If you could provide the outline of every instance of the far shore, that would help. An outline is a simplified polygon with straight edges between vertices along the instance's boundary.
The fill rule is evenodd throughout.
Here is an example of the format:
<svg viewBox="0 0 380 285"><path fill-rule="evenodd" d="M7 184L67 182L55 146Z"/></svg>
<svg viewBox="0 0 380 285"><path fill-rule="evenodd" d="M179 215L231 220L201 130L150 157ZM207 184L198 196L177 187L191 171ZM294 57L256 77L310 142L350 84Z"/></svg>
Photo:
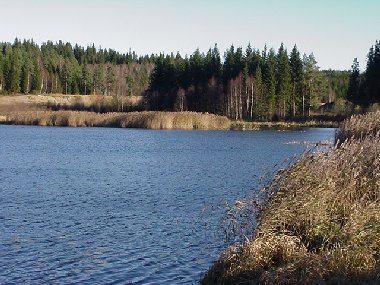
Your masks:
<svg viewBox="0 0 380 285"><path fill-rule="evenodd" d="M109 127L155 129L175 130L248 130L252 131L263 130L296 130L317 127L337 128L340 122L334 119L322 120L316 118L307 120L291 121L253 122L231 120L226 117L207 113L191 112L177 112L143 111L148 109L142 96L132 96L120 98L113 96L91 95L74 95L52 94L45 95L20 94L16 95L0 95L0 124L81 127Z"/></svg>
<svg viewBox="0 0 380 285"><path fill-rule="evenodd" d="M338 126L338 122L328 121L315 121L315 120L300 122L254 122L234 121L230 120L226 117L207 113L187 112L160 112L156 111L128 112L124 113L120 112L100 113L81 111L56 111L35 110L31 111L13 111L0 114L0 124L19 125L58 126L75 127L107 127L130 128L173 130L241 130L245 131L272 130L297 130L305 128L319 127L334 128Z"/></svg>

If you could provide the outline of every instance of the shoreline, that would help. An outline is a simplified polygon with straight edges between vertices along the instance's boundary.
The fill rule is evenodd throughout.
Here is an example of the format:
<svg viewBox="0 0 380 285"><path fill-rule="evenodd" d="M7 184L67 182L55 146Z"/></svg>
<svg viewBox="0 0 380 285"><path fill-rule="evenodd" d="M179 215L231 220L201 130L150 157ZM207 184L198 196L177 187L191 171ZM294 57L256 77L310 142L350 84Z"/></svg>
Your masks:
<svg viewBox="0 0 380 285"><path fill-rule="evenodd" d="M288 167L278 172L274 179L260 191L258 196L237 201L227 213L233 217L246 217L242 220L234 223L234 227L244 230L253 218L256 224L250 238L241 243L235 244L224 250L201 280L201 284L362 284L378 284L380 280L380 199L379 187L380 183L380 112L375 112L349 118L340 126L337 134L335 147L327 151L305 154Z"/></svg>
<svg viewBox="0 0 380 285"><path fill-rule="evenodd" d="M152 111L130 112L119 112L99 113L84 111L57 111L36 110L32 111L18 111L4 112L0 113L0 124L13 125L29 125L50 126L73 127L105 127L128 128L135 128L159 130L225 130L248 131L273 130L285 131L300 130L308 128L337 128L340 122L326 121L319 121L313 120L301 122L296 122L292 121L286 122L281 121L277 122L256 122L234 121L230 120L226 117L207 113L187 112L164 112Z"/></svg>

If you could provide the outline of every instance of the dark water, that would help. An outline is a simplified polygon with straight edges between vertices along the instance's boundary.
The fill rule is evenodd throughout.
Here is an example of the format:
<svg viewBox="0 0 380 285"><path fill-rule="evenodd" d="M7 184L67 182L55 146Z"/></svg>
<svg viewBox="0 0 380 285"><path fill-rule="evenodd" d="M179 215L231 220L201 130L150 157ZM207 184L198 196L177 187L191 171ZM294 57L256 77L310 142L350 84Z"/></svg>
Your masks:
<svg viewBox="0 0 380 285"><path fill-rule="evenodd" d="M225 246L218 229L222 211L204 211L220 204L225 200L232 202L255 189L258 178L289 157L304 150L306 145L284 144L290 141L310 141L333 140L334 129L314 129L303 132L163 131L121 129L0 126L0 283L5 284L191 284L196 283Z"/></svg>

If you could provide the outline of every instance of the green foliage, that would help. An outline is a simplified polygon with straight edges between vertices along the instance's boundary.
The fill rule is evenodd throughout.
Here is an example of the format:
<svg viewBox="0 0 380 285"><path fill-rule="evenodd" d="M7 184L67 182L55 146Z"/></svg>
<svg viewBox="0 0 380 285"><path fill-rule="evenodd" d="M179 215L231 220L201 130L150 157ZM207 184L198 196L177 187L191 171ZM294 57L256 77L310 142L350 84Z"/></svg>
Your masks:
<svg viewBox="0 0 380 285"><path fill-rule="evenodd" d="M31 75L33 70L32 69L33 66L32 65L30 59L25 59L23 65L22 64L21 75L21 92L25 94L27 94L30 92L31 84Z"/></svg>
<svg viewBox="0 0 380 285"><path fill-rule="evenodd" d="M176 110L179 102L187 102L184 106L185 110L194 111L210 112L241 120L266 120L270 119L294 117L310 114L312 109L317 109L321 104L330 102L328 77L319 71L316 60L312 54L301 59L299 51L294 47L289 57L285 48L282 44L277 54L272 47L268 52L266 46L263 51L252 49L250 44L244 51L241 47L235 48L233 45L225 51L222 63L216 44L214 49L209 49L206 54L202 53L197 49L190 57L183 58L179 55L161 55L156 59L155 66L150 82L148 97L151 108L155 110Z"/></svg>
<svg viewBox="0 0 380 285"><path fill-rule="evenodd" d="M277 86L276 91L278 95L278 103L277 101L278 115L281 117L286 117L289 113L291 98L292 89L291 80L291 74L288 56L287 57L287 52L284 48L282 43L278 51L277 60Z"/></svg>
<svg viewBox="0 0 380 285"><path fill-rule="evenodd" d="M351 72L350 76L349 87L347 91L347 99L351 101L354 104L358 104L363 107L367 109L370 104L376 103L380 103L380 41L376 41L375 45L370 48L367 58L367 64L365 72L362 74L360 74L359 65L356 59L354 61Z"/></svg>
<svg viewBox="0 0 380 285"><path fill-rule="evenodd" d="M152 68L154 57L139 57L133 52L122 54L110 49L98 49L93 45L86 48L76 45L74 47L69 43L64 43L60 41L56 43L49 41L39 46L32 41L20 41L16 39L13 44L7 43L0 43L0 92L5 93L16 93L21 92L26 94L31 92L42 93L90 94L93 88L93 72L97 67L106 65L111 67L110 71L115 75L113 79L112 88L108 88L106 93L106 82L97 82L97 88L96 92L109 95L113 95L117 92L121 95L126 95L125 79L125 74L128 70L127 65L133 64L142 66L141 71L129 74L140 84L140 88L135 88L134 93L140 95L148 88L149 78ZM117 77L116 71L120 71ZM118 89L114 88L117 84Z"/></svg>
<svg viewBox="0 0 380 285"><path fill-rule="evenodd" d="M80 93L86 95L88 95L89 94L91 82L92 82L91 77L90 71L87 64L86 63L82 64L82 65L80 81Z"/></svg>
<svg viewBox="0 0 380 285"><path fill-rule="evenodd" d="M93 94L103 94L104 90L104 73L103 66L101 65L97 65L95 68L94 72L93 83Z"/></svg>
<svg viewBox="0 0 380 285"><path fill-rule="evenodd" d="M32 90L39 92L41 92L42 87L41 80L41 76L40 67L38 61L35 61L33 67L32 85Z"/></svg>
<svg viewBox="0 0 380 285"><path fill-rule="evenodd" d="M269 119L272 119L275 115L277 97L276 90L276 64L275 53L273 49L270 49L268 54L265 58L264 69L264 81L266 89L266 93L268 97L267 99L268 105L268 113Z"/></svg>
<svg viewBox="0 0 380 285"><path fill-rule="evenodd" d="M295 116L296 114L301 112L300 107L302 102L303 86L304 75L303 70L303 66L302 59L301 59L299 51L297 49L296 45L295 45L292 50L289 61L291 72L291 85L292 83L291 101L292 115Z"/></svg>
<svg viewBox="0 0 380 285"><path fill-rule="evenodd" d="M359 94L360 78L360 74L359 63L356 57L353 62L352 67L347 93L347 99L353 103L357 105L360 101Z"/></svg>
<svg viewBox="0 0 380 285"><path fill-rule="evenodd" d="M365 79L362 94L368 100L365 100L371 103L380 102L380 41L376 41L375 45L370 48L368 55L367 68L366 66Z"/></svg>
<svg viewBox="0 0 380 285"><path fill-rule="evenodd" d="M306 53L303 57L304 75L304 89L302 109L302 113L304 114L307 112L309 116L312 109L317 109L320 105L321 102L325 102L325 98L328 93L328 86L327 81L323 73L319 71L319 67L317 66L317 62L315 58L313 53L307 56Z"/></svg>
<svg viewBox="0 0 380 285"><path fill-rule="evenodd" d="M322 71L322 72L327 80L328 82L329 94L329 98L328 102L335 102L339 99L346 99L349 82L350 72L348 71L341 71L333 70L328 70Z"/></svg>
<svg viewBox="0 0 380 285"><path fill-rule="evenodd" d="M106 92L104 92L108 95L111 95L113 93L115 81L115 75L112 67L110 66L107 67L106 80Z"/></svg>
<svg viewBox="0 0 380 285"><path fill-rule="evenodd" d="M325 73L319 71L313 55L307 56L302 61L295 45L289 56L283 44L277 52L266 47L261 51L248 46L243 52L243 47L231 47L227 49L222 60L217 44L204 53L198 49L189 56L183 57L179 54L164 54L139 57L133 52L122 54L110 49L95 48L95 45L84 47L61 42L53 43L49 41L39 46L32 41L23 41L16 40L13 44L0 42L0 93L35 93L93 94L115 96L137 96L146 95L151 110L177 110L207 112L227 116L231 118L250 121L255 120L286 119L290 117L305 116L324 103L329 103L343 96L348 80L340 80L335 72Z"/></svg>

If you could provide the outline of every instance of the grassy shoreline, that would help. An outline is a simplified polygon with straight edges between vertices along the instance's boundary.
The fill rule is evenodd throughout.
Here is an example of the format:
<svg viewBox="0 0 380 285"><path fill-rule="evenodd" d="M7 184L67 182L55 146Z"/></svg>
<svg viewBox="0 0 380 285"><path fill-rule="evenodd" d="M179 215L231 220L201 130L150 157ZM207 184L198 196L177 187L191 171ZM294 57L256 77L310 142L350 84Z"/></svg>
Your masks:
<svg viewBox="0 0 380 285"><path fill-rule="evenodd" d="M114 127L160 129L187 129L232 130L298 130L313 127L338 127L340 117L314 117L306 121L251 122L241 121L234 121L222 116L193 112L167 112L145 111L147 107L143 96L128 96L124 98L112 96L50 94L42 95L24 94L15 95L0 95L0 124L16 124L50 126L89 127Z"/></svg>
<svg viewBox="0 0 380 285"><path fill-rule="evenodd" d="M25 125L54 126L79 127L105 127L128 128L157 129L164 129L169 130L174 129L191 130L195 129L204 130L226 130L230 128L230 122L226 117L218 116L211 114L206 114L191 112L155 112L149 111L139 112L119 113L115 112L109 113L99 113L80 111L27 111L19 112L11 112L4 114L0 117L0 122L4 124Z"/></svg>
<svg viewBox="0 0 380 285"><path fill-rule="evenodd" d="M337 127L338 122L326 121L316 121L314 120L302 122L254 122L232 121L225 117L207 113L185 112L160 112L154 111L132 112L119 112L99 113L83 111L56 111L37 109L38 110L20 111L0 112L0 123L4 124L27 125L54 126L83 127L109 127L132 128L157 129L177 129L190 130L194 129L209 130L248 130L252 131L261 130L296 130L313 127Z"/></svg>
<svg viewBox="0 0 380 285"><path fill-rule="evenodd" d="M337 135L338 145L329 151L307 154L285 170L281 171L263 191L264 197L238 201L234 208L235 216L249 213L257 218L257 226L251 239L242 244L234 245L226 250L208 271L201 282L203 284L380 284L380 131L380 112L359 116L354 116L344 122Z"/></svg>

